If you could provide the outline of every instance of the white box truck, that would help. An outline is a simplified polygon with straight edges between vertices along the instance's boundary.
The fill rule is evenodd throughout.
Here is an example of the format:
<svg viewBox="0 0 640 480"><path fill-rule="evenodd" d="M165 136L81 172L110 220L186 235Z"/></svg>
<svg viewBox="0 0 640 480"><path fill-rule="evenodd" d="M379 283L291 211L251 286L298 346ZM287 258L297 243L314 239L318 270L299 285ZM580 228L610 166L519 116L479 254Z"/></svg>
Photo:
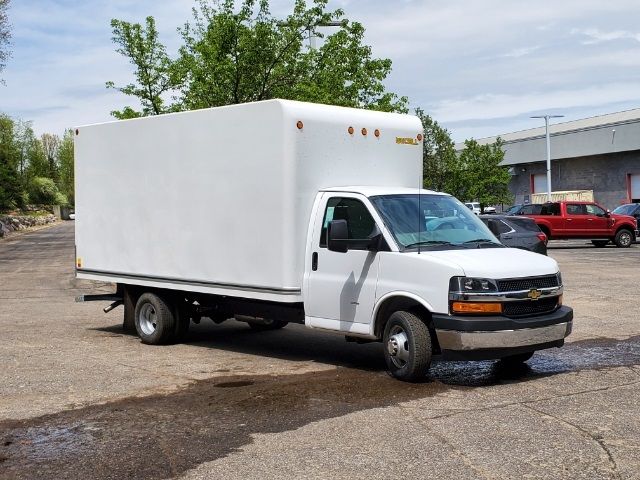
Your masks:
<svg viewBox="0 0 640 480"><path fill-rule="evenodd" d="M545 256L504 247L471 211L450 195L419 189L422 179L422 126L415 116L277 100L84 126L76 129L76 277L116 283L116 292L109 296L84 296L78 300L114 300L105 311L124 303L124 327L135 328L143 343L158 344L178 341L191 323L207 317L218 323L233 317L248 322L255 330L278 329L290 322L341 334L354 341L382 341L389 372L401 380L415 380L425 375L434 354L444 359L501 359L506 362L525 362L536 350L561 346L572 327L572 309L562 305L562 282L556 261Z"/></svg>

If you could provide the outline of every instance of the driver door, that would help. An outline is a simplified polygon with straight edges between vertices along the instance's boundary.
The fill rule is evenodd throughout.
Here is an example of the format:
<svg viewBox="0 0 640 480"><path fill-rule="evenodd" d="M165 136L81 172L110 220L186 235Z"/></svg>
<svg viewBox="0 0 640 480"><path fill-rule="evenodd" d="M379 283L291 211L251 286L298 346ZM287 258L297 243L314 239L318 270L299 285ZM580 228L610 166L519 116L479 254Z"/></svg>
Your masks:
<svg viewBox="0 0 640 480"><path fill-rule="evenodd" d="M328 194L323 197L312 238L312 260L308 278L305 299L306 323L311 326L364 333L368 332L374 304L379 262L377 254L368 250L367 239L374 233L376 224L370 212L360 196L353 194ZM348 222L349 240L363 240L363 242L350 242L349 249L346 253L334 252L327 249L327 227L330 221L342 219Z"/></svg>

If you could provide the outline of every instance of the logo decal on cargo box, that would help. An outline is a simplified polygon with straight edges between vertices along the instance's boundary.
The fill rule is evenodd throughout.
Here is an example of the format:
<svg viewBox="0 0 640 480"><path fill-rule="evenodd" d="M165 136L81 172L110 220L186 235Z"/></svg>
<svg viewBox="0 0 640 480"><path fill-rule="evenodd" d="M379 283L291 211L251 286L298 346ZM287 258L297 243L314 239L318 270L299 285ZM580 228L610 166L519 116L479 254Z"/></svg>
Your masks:
<svg viewBox="0 0 640 480"><path fill-rule="evenodd" d="M418 140L414 138L410 137L396 137L396 144L416 145L418 145Z"/></svg>

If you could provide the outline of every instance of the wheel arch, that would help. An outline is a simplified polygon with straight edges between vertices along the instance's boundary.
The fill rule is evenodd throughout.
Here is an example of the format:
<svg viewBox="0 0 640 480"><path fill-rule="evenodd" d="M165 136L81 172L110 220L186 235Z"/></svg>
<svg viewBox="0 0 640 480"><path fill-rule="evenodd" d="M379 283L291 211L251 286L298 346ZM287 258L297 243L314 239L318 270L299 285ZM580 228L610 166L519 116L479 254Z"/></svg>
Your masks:
<svg viewBox="0 0 640 480"><path fill-rule="evenodd" d="M433 347L439 351L439 345L437 345L437 340L431 317L433 310L432 306L417 295L406 292L397 291L388 293L379 299L374 308L371 334L378 339L382 338L385 325L390 315L395 311L401 310L408 311L415 314L424 321L432 333Z"/></svg>

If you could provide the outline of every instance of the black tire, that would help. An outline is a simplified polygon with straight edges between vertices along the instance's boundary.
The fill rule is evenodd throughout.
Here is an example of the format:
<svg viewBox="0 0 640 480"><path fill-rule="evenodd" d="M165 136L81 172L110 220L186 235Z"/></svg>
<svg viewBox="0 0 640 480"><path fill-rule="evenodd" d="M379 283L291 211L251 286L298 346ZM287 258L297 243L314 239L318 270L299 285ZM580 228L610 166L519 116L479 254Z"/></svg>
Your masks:
<svg viewBox="0 0 640 480"><path fill-rule="evenodd" d="M191 320L189 305L186 301L176 303L175 312L175 329L173 337L169 341L173 343L182 341L188 332L190 326Z"/></svg>
<svg viewBox="0 0 640 480"><path fill-rule="evenodd" d="M616 233L614 241L617 247L626 248L630 247L633 242L633 232L625 228L622 228Z"/></svg>
<svg viewBox="0 0 640 480"><path fill-rule="evenodd" d="M395 311L389 318L385 326L383 340L385 360L387 364L388 373L401 381L414 382L424 378L430 366L432 357L431 336L429 329L421 319L414 314L404 311Z"/></svg>
<svg viewBox="0 0 640 480"><path fill-rule="evenodd" d="M176 316L169 302L165 299L153 293L144 293L139 298L136 304L135 313L135 328L142 342L146 344L154 345L167 344L175 338L176 326Z"/></svg>
<svg viewBox="0 0 640 480"><path fill-rule="evenodd" d="M602 248L606 246L609 242L609 240L592 240L591 242L594 246L598 248Z"/></svg>
<svg viewBox="0 0 640 480"><path fill-rule="evenodd" d="M285 327L289 322L279 320L269 319L264 319L259 321L251 321L247 322L251 328L256 331L264 331L277 330Z"/></svg>
<svg viewBox="0 0 640 480"><path fill-rule="evenodd" d="M547 240L551 240L552 238L549 230L546 226L542 226L538 225L539 229L547 236Z"/></svg>
<svg viewBox="0 0 640 480"><path fill-rule="evenodd" d="M500 361L504 366L518 365L526 362L531 359L535 352L527 352L524 353L513 355L501 358Z"/></svg>

